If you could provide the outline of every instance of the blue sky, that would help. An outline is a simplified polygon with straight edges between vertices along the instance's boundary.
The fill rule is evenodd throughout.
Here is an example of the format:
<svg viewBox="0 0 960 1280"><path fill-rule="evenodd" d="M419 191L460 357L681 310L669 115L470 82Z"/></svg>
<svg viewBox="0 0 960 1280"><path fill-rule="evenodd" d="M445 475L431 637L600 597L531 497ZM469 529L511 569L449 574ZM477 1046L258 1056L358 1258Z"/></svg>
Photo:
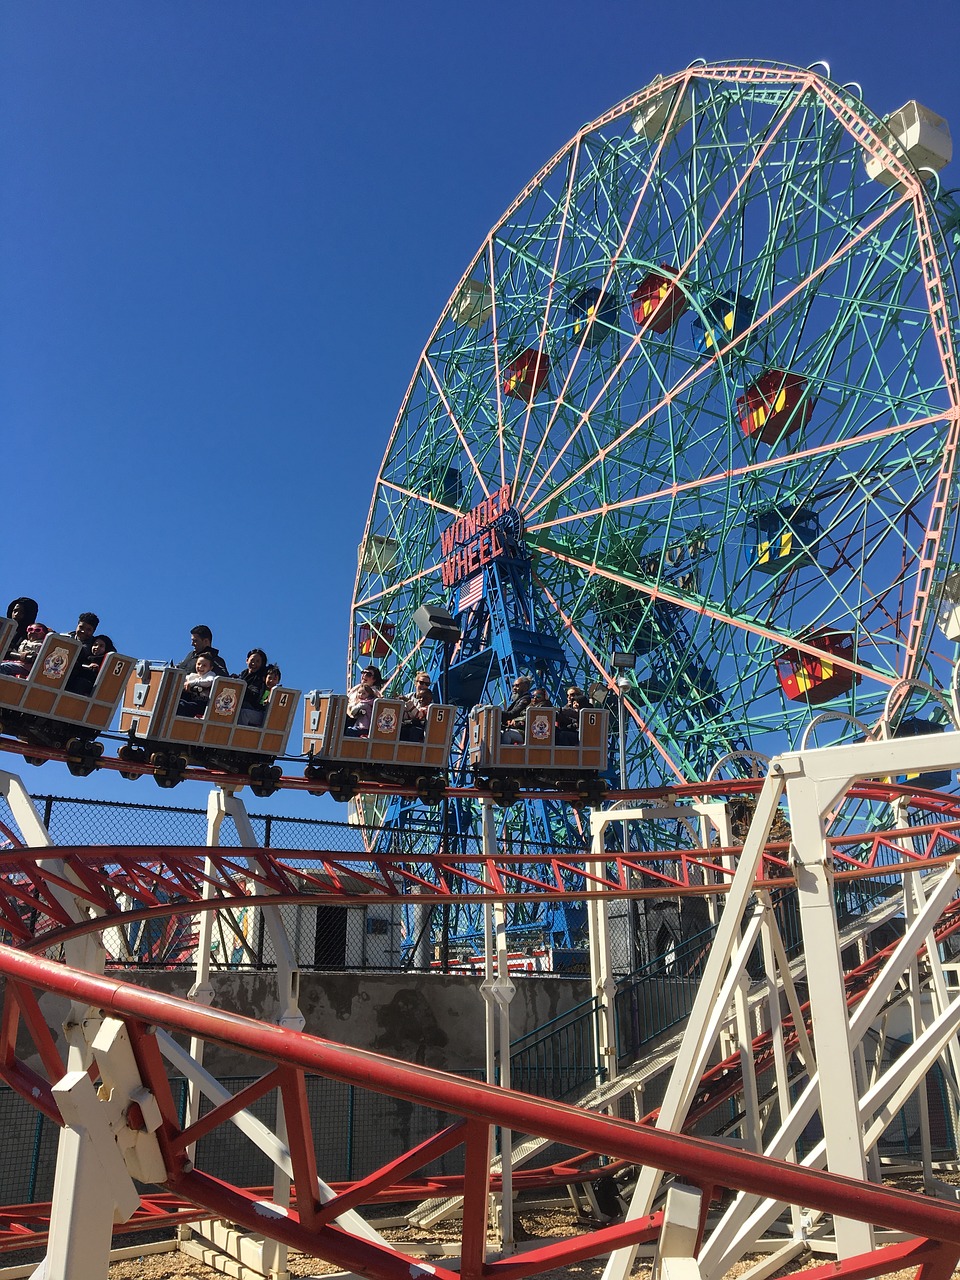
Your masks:
<svg viewBox="0 0 960 1280"><path fill-rule="evenodd" d="M158 659L182 657L194 622L209 622L232 670L256 644L282 665L286 682L304 688L342 685L356 554L379 463L407 383L429 331L480 241L523 185L579 126L652 79L703 59L764 58L803 65L826 58L837 81L857 81L878 114L914 96L949 118L960 145L960 92L955 67L960 17L951 3L691 3L681 6L622 0L539 3L254 3L9 0L0 10L0 366L7 520L3 602L24 593L41 601L40 619L61 630L92 607L121 650ZM157 789L103 777L81 783L51 765L26 779L34 789L157 802ZM303 801L276 797L253 808L300 812ZM179 788L177 803L204 803L199 788ZM944 185L960 185L956 160Z"/></svg>

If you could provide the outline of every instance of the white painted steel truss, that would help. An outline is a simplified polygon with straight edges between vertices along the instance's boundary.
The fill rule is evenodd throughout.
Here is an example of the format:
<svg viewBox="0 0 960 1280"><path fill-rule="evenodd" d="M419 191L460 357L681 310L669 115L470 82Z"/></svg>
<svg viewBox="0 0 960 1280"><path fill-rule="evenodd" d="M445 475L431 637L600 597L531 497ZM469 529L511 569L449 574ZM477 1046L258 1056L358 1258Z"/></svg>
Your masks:
<svg viewBox="0 0 960 1280"><path fill-rule="evenodd" d="M852 987L843 965L826 828L853 781L960 766L960 732L803 751L772 760L718 923L714 942L656 1121L658 1129L680 1130L689 1116L707 1068L734 1047L739 1070L730 1140L747 1149L862 1179L882 1175L877 1144L906 1102L917 1097L925 1189L938 1193L925 1094L925 1079L938 1066L946 1085L948 1118L955 1132L960 1098L960 1000L940 953L934 929L960 892L958 861L898 866L902 937L872 960L868 977ZM67 1121L59 1157L48 1265L66 1280L105 1275L111 1225L135 1208L132 1178L157 1175L151 1097L144 1096L119 1024L97 1018L84 1005L68 1015L69 1071L56 1088ZM664 1275L712 1280L772 1237L778 1246L770 1261L754 1269L754 1280L811 1247L846 1258L871 1251L874 1229L859 1221L824 1217L742 1192L713 1217L699 1242L694 1199L677 1184L667 1198L659 1266ZM763 849L782 801L789 810L808 1008L778 924L769 886L756 884ZM591 962L596 991L607 1008L601 1050L613 1046L612 983L603 907L592 903ZM288 1027L298 1023L296 968L277 913L264 909L278 962L281 1018ZM501 1043L509 1039L507 975L497 973L502 927L494 914L489 927L490 1045L496 1019ZM290 1153L282 1126L249 1128L253 1118L241 1110L234 1121L275 1160L274 1203L283 1204ZM51 845L19 780L2 774L3 792L30 844ZM217 844L223 818L232 816L244 846L254 843L241 803L229 793L214 792L209 803L208 844ZM591 860L602 864L604 825L677 815L676 805L640 810L615 808L595 816ZM219 1088L198 1059L164 1040L165 1052L190 1079L194 1108L202 1092L217 1102ZM691 804L683 821L710 823L724 846L730 843L729 817L722 804ZM69 965L95 973L102 969L102 949L94 934L67 944ZM644 1167L633 1195L630 1218L647 1215L660 1191L661 1174ZM114 1111L135 1101L143 1112L144 1128L121 1148ZM610 1280L628 1275L634 1249L612 1254L606 1273ZM95 1058L109 1087L104 1096L92 1095L86 1069ZM262 1273L285 1270L281 1245L259 1256ZM893 1060L883 1050L894 1021L904 1050ZM209 978L200 959L193 998L208 999ZM57 891L77 919L91 908L62 888ZM763 1035L770 1047L763 1073L757 1070L756 1043ZM51 869L69 884L72 872L51 854ZM510 1240L509 1195L501 1221ZM757 951L762 957L762 979L753 978ZM869 941L864 935L861 958L868 959ZM331 1194L320 1182L320 1201Z"/></svg>
<svg viewBox="0 0 960 1280"><path fill-rule="evenodd" d="M863 982L852 984L844 969L836 907L834 871L826 834L828 821L854 781L960 767L960 732L904 740L868 742L784 754L771 761L655 1125L674 1132L684 1129L707 1066L727 1057L731 1044L738 1049L740 1080L733 1102L737 1120L730 1138L743 1148L809 1166L879 1182L883 1173L877 1145L904 1105L916 1098L925 1191L957 1198L935 1176L926 1093L928 1075L939 1067L945 1084L947 1117L956 1141L960 1098L960 995L941 956L933 928L960 893L960 859L946 865L901 867L894 872L903 936L876 958ZM745 1254L766 1250L770 1256L749 1274L759 1280L809 1248L845 1259L870 1252L876 1245L870 1225L836 1218L830 1234L822 1216L742 1193L710 1219L689 1274L717 1280ZM788 961L770 891L756 884L771 825L785 800L792 830L791 862L796 882L807 1009ZM592 969L596 993L603 1003L608 1047L613 1035L612 987L603 903L593 906ZM618 808L594 816L592 856L601 862L605 825L660 816L649 809ZM661 1190L661 1172L643 1168L627 1214L633 1218L649 1214ZM603 1280L627 1280L637 1251L626 1247L611 1256ZM759 1036L772 1046L773 1078L757 1078L755 1051ZM748 967L758 945L764 961L762 978L753 978ZM895 1058L884 1052L894 1022L901 1051ZM865 926L860 959L871 949Z"/></svg>

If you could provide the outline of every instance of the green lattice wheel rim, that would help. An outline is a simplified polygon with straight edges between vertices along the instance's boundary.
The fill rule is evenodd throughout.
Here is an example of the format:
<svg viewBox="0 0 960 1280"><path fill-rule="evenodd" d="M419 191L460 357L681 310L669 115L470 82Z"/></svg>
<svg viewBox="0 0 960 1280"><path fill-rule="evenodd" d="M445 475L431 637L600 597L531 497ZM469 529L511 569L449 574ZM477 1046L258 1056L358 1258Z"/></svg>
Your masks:
<svg viewBox="0 0 960 1280"><path fill-rule="evenodd" d="M629 779L635 785L705 777L716 760L741 747L771 754L797 744L806 724L826 705L873 723L891 686L903 676L942 679L934 629L937 594L951 555L957 442L956 289L936 214L936 183L912 170L889 132L854 93L807 69L727 64L695 67L654 83L585 127L539 172L485 239L431 334L402 404L372 496L351 615L350 679L368 659L357 651L361 624L394 626L387 667L402 687L425 654L411 615L424 600L451 602L440 581L440 531L495 489L508 483L525 522L538 593L580 681L608 680L612 647L640 653L629 700ZM505 394L512 363L526 351L548 366L542 390ZM812 662L824 679L823 634L833 637L832 684L803 689ZM650 318L647 294L659 273L667 301ZM867 174L870 158L890 175L889 186Z"/></svg>

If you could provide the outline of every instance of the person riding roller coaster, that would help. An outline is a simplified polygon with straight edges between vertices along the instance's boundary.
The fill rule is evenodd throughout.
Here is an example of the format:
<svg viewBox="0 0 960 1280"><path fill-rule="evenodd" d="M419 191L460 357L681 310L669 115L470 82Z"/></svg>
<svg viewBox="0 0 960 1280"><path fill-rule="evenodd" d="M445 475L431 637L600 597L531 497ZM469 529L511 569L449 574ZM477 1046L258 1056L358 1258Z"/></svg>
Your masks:
<svg viewBox="0 0 960 1280"><path fill-rule="evenodd" d="M99 616L92 612L84 612L79 615L75 630L65 634L79 641L81 648L73 669L68 678L66 687L69 691L88 696L92 693L96 675L99 670L99 664L93 657L93 641L100 622Z"/></svg>
<svg viewBox="0 0 960 1280"><path fill-rule="evenodd" d="M193 675L196 671L196 660L199 654L206 653L209 657L215 675L228 676L227 665L216 648L212 645L212 633L209 627L204 624L199 624L191 629L191 649L177 666L180 670Z"/></svg>
<svg viewBox="0 0 960 1280"><path fill-rule="evenodd" d="M503 710L501 741L507 744L521 744L524 740L526 717L526 711L532 701L531 688L532 680L527 676L518 676L512 687L513 697Z"/></svg>
<svg viewBox="0 0 960 1280"><path fill-rule="evenodd" d="M16 622L16 630L11 640L5 657L10 657L26 638L28 626L36 623L39 607L38 603L30 597L19 597L10 602L5 615Z"/></svg>

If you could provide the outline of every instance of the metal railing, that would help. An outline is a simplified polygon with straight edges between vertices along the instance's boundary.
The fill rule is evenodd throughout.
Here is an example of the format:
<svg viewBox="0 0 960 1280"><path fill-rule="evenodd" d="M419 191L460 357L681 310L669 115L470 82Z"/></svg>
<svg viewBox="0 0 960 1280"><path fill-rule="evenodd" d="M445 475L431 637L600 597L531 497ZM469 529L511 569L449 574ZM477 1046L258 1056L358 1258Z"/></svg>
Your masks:
<svg viewBox="0 0 960 1280"><path fill-rule="evenodd" d="M596 1079L598 1067L596 1053L599 999L592 997L512 1042L510 1048L510 1086L526 1093L560 1100L581 1092Z"/></svg>
<svg viewBox="0 0 960 1280"><path fill-rule="evenodd" d="M616 1051L618 1063L622 1065L635 1059L641 1047L684 1021L690 1012L715 932L715 925L685 940L675 943L668 954L654 958L618 982L615 998Z"/></svg>

